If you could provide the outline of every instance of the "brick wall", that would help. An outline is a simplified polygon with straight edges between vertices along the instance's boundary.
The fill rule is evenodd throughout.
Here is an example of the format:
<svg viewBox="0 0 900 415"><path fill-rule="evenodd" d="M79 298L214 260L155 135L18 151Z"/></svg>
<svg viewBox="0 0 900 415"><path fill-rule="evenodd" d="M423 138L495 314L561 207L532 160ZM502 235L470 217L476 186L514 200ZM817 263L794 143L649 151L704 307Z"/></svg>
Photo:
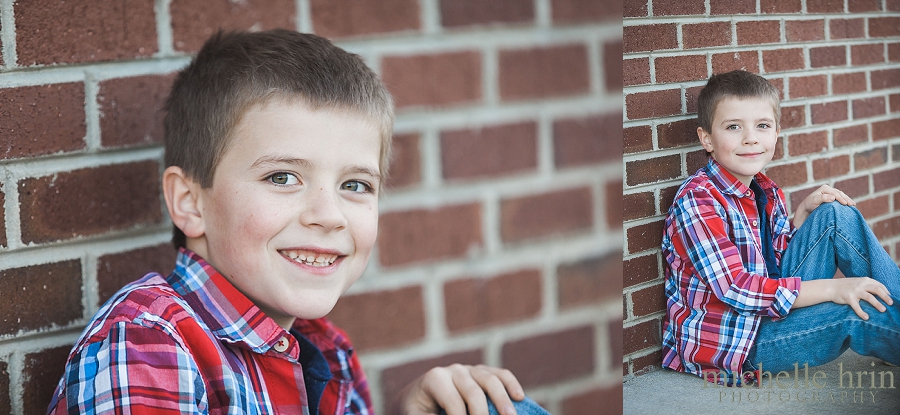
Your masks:
<svg viewBox="0 0 900 415"><path fill-rule="evenodd" d="M369 377L378 408L383 408L401 386L433 365L455 362L503 365L516 372L531 395L559 415L595 414L621 400L621 312L618 296L621 278L621 44L620 2L585 0L366 0L276 0L232 1L142 0L75 2L0 0L0 120L0 333L0 413L43 414L70 346L99 305L120 287L149 270L170 272L174 253L168 244L171 226L159 193L161 166L161 107L174 75L215 29L290 28L322 34L361 56L385 79L398 104L394 162L387 195L382 199L381 236L367 272L335 309L331 317L352 334Z"/></svg>
<svg viewBox="0 0 900 415"><path fill-rule="evenodd" d="M900 259L900 12L900 2L893 0L840 0L658 1L626 0L624 8L624 207L625 248L624 265L624 375L629 376L659 367L661 318L665 305L660 248L663 219L682 180L707 162L696 136L696 97L710 74L742 69L762 74L782 91L782 130L774 159L765 172L782 186L792 213L799 201L822 184L834 185L853 197L886 249L896 259Z"/></svg>

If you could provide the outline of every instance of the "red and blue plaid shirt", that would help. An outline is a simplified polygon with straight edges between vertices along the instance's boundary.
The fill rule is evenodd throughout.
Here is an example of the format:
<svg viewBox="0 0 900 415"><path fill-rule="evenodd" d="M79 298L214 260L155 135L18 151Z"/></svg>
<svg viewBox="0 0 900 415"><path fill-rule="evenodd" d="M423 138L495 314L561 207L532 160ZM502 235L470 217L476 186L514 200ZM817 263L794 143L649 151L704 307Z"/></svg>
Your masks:
<svg viewBox="0 0 900 415"><path fill-rule="evenodd" d="M800 277L785 275L778 279L768 278L760 238L761 221L753 192L719 165L711 158L708 165L689 177L680 188L666 218L661 252L665 259L665 291L667 299L667 312L663 324L663 367L704 376L704 372L714 372L728 383L738 382L748 352L753 344L762 317L781 318L789 312L799 292ZM778 264L795 230L788 218L783 194L769 178L759 172L754 178L767 195L766 213L761 220L770 219L775 257Z"/></svg>
<svg viewBox="0 0 900 415"><path fill-rule="evenodd" d="M50 414L76 413L101 414L309 414L311 399L320 414L373 414L367 382L347 336L325 319L297 320L289 333L263 313L211 266L193 252L181 249L173 273L167 277L152 273L122 289L102 307L75 344L49 409ZM329 369L311 371L300 363L309 361L309 356L323 357ZM307 389L313 383L313 390L324 390L319 401L315 395L308 400Z"/></svg>

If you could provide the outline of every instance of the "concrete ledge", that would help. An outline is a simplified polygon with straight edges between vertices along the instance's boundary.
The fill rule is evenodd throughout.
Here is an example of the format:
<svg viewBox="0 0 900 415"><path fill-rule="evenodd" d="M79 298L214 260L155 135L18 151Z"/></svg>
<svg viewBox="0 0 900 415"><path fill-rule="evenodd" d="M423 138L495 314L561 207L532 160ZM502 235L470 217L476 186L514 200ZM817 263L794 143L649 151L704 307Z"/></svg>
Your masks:
<svg viewBox="0 0 900 415"><path fill-rule="evenodd" d="M781 388L771 379L764 379L760 387L733 388L721 387L707 382L696 376L667 370L661 370L629 379L623 385L624 414L664 414L668 415L714 413L722 415L737 414L812 414L816 415L837 414L895 415L900 414L900 367L887 366L877 359L859 355L849 350L838 359L828 364L809 368L807 377L803 367L799 366L799 378L795 388L793 370L789 374L789 378L780 378ZM812 383L815 376L819 387ZM880 382L883 373L885 384ZM889 383L893 374L893 386ZM852 375L852 387L848 384Z"/></svg>

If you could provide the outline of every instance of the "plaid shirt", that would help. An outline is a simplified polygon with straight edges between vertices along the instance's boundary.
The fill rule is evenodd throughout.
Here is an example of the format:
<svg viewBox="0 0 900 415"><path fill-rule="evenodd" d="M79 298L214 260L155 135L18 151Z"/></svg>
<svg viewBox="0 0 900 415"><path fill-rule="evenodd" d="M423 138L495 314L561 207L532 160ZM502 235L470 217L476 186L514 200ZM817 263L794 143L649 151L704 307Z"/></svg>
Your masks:
<svg viewBox="0 0 900 415"><path fill-rule="evenodd" d="M207 263L193 252L184 249L179 252L174 272L167 277L152 273L123 288L100 309L73 348L49 409L49 414L76 413L101 414L307 414L317 403L319 414L373 414L367 383L359 363L345 334L325 319L297 320L289 333L268 317ZM314 392L307 396L307 389L323 392L320 401Z"/></svg>
<svg viewBox="0 0 900 415"><path fill-rule="evenodd" d="M665 291L667 299L667 313L663 323L663 367L703 376L704 371L724 374L728 383L740 382L735 375L741 373L747 354L753 343L762 317L781 318L789 312L799 292L800 277L784 276L779 279L768 278L760 241L760 218L753 192L710 158L708 165L687 179L678 191L666 218L662 249L665 260ZM753 177L768 196L765 218L770 218L775 257L779 263L794 230L787 216L783 193L768 177L760 173Z"/></svg>

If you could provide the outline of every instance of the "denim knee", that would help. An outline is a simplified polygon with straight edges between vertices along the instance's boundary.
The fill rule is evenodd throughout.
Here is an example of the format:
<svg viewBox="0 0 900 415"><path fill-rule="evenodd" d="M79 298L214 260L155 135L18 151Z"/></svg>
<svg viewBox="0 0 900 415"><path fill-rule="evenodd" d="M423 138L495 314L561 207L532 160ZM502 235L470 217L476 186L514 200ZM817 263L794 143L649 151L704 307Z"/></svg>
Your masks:
<svg viewBox="0 0 900 415"><path fill-rule="evenodd" d="M835 223L844 223L844 221L855 221L864 220L864 219L861 213L856 207L844 205L836 201L831 202L822 203L809 215L811 216L817 214L830 214L834 219Z"/></svg>
<svg viewBox="0 0 900 415"><path fill-rule="evenodd" d="M521 401L513 401L513 405L518 415L551 415L547 411L531 399L527 397ZM488 403L489 415L499 415L499 413L492 401L488 397ZM442 410L440 415L446 415L446 413Z"/></svg>

